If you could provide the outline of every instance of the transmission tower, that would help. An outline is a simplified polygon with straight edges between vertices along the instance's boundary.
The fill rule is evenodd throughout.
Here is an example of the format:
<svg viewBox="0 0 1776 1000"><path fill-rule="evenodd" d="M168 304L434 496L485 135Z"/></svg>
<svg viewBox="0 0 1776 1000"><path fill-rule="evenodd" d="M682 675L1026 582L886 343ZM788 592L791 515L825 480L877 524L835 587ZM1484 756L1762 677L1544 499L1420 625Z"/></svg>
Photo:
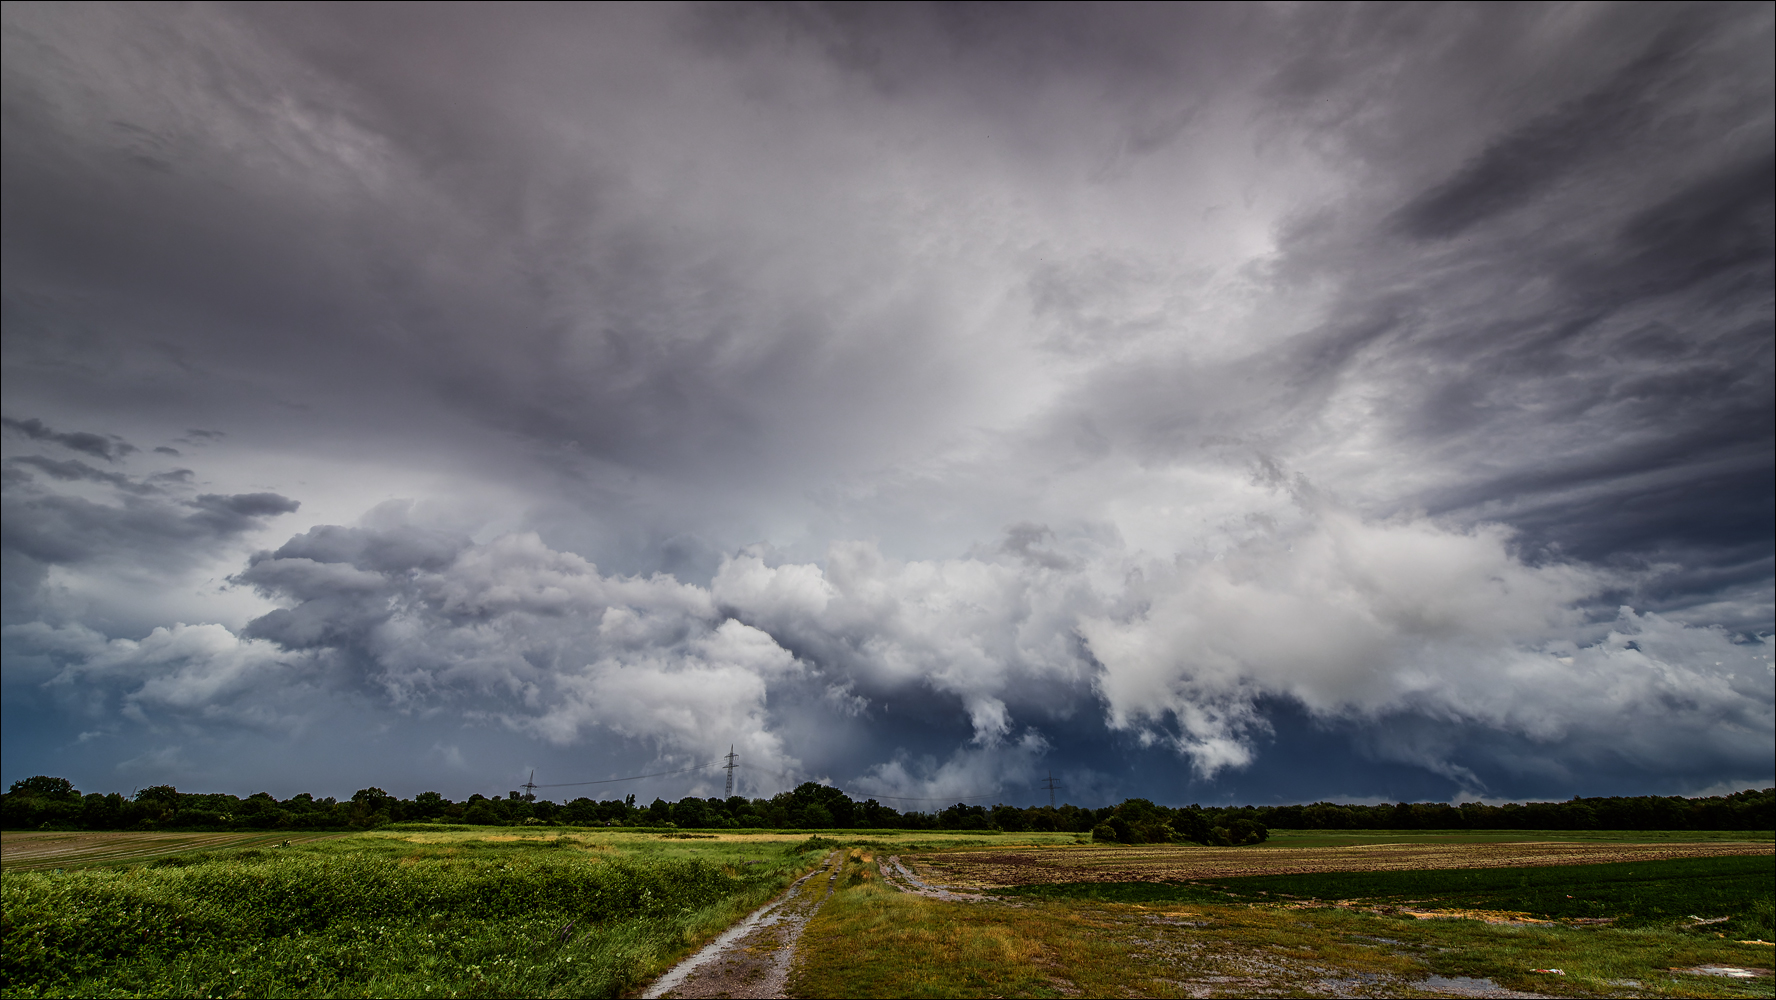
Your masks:
<svg viewBox="0 0 1776 1000"><path fill-rule="evenodd" d="M737 756L731 744L730 751L725 757L726 763L724 767L726 774L726 781L724 795L724 800L733 796L734 790L734 773Z"/></svg>
<svg viewBox="0 0 1776 1000"><path fill-rule="evenodd" d="M1051 809L1055 807L1055 794L1057 783L1050 771L1047 777L1043 783L1043 787L1049 791Z"/></svg>
<svg viewBox="0 0 1776 1000"><path fill-rule="evenodd" d="M530 802L535 800L534 788L538 787L534 782L534 769L532 769L526 783L520 786L525 789L524 801Z"/></svg>

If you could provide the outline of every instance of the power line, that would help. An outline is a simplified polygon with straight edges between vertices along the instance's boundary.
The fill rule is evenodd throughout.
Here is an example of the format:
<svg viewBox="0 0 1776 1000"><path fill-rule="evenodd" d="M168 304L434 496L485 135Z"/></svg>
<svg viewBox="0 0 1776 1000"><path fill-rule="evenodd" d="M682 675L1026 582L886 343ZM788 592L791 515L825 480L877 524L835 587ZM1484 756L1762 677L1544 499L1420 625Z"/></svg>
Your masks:
<svg viewBox="0 0 1776 1000"><path fill-rule="evenodd" d="M722 761L716 760L673 771L590 781L565 783L537 784L533 787L542 788L573 787L623 782L655 777L675 775L687 773L721 765Z"/></svg>
<svg viewBox="0 0 1776 1000"><path fill-rule="evenodd" d="M882 795L869 795L870 798L900 801L933 801L966 803L970 800L983 800L990 797L981 795L941 796L915 797Z"/></svg>
<svg viewBox="0 0 1776 1000"><path fill-rule="evenodd" d="M966 802L970 800L983 800L992 796L969 793L959 796L928 796L924 797L877 795L867 795L867 797L882 800L928 802ZM741 763L735 766L759 772L788 781L793 781L795 776L781 772L774 771L754 765Z"/></svg>
<svg viewBox="0 0 1776 1000"><path fill-rule="evenodd" d="M787 781L793 781L796 776L788 773L772 771L766 768L755 765L747 764L737 764L738 767L744 768Z"/></svg>

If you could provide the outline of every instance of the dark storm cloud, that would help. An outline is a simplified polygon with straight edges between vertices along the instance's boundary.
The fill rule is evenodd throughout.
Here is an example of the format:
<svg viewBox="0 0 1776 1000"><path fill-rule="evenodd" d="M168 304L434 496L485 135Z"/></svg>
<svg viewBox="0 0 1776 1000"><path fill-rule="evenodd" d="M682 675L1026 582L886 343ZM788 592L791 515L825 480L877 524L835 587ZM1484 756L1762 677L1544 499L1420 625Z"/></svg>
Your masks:
<svg viewBox="0 0 1776 1000"><path fill-rule="evenodd" d="M1570 426L1595 432L1590 448L1557 456L1524 455L1502 474L1472 477L1456 495L1432 501L1436 508L1486 503L1533 507L1513 522L1578 558L1592 559L1681 548L1714 561L1739 562L1772 547L1770 479L1776 446L1768 291L1772 284L1772 160L1765 152L1710 174L1582 244L1556 265L1562 294L1530 322L1511 324L1489 317L1439 333L1434 360L1442 370L1424 395L1423 424L1456 435L1514 421L1497 411L1535 399Z"/></svg>
<svg viewBox="0 0 1776 1000"><path fill-rule="evenodd" d="M5 371L10 441L5 508L9 653L112 686L141 719L258 718L285 677L330 707L328 689L385 714L439 712L540 745L696 755L719 732L783 773L830 775L887 794L1032 786L1038 761L1062 759L1102 795L1141 793L1162 760L1192 790L1313 796L1267 754L1315 760L1325 783L1370 772L1378 788L1581 791L1586 781L1704 782L1767 770L1773 514L1771 14L1767 5L1322 5L62 6L8 4L4 63ZM187 568L275 523L294 533L166 621L212 623L101 636L78 603L110 584L76 577L52 616L46 567ZM164 455L202 470L135 468Z"/></svg>
<svg viewBox="0 0 1776 1000"><path fill-rule="evenodd" d="M38 590L51 566L97 565L165 575L213 556L220 545L265 525L270 518L296 511L300 503L275 493L203 494L185 500L168 491L180 490L192 480L192 470L180 469L138 477L91 467L84 462L29 455L7 459L8 476L0 500L0 547L4 553L7 619L24 620L41 611ZM56 492L34 481L28 467L58 482L109 487L109 495L98 499Z"/></svg>
<svg viewBox="0 0 1776 1000"><path fill-rule="evenodd" d="M1448 239L1491 216L1517 208L1595 158L1616 153L1644 127L1657 108L1651 92L1677 68L1678 39L1665 35L1656 39L1647 52L1617 72L1600 87L1502 136L1450 179L1414 199L1401 210L1400 221L1407 235L1421 239Z"/></svg>
<svg viewBox="0 0 1776 1000"><path fill-rule="evenodd" d="M78 460L59 461L40 456L33 455L10 459L11 464L34 468L54 479L65 481L82 480L105 483L127 492L138 493L158 492L154 487L138 482L123 474L96 469Z"/></svg>
<svg viewBox="0 0 1776 1000"><path fill-rule="evenodd" d="M21 420L8 417L0 417L0 424L32 440L53 442L69 449L114 462L137 449L121 439L87 432L56 432L36 418Z"/></svg>
<svg viewBox="0 0 1776 1000"><path fill-rule="evenodd" d="M207 555L203 546L261 526L265 517L295 510L297 503L270 493L231 497L207 496L192 504L127 501L119 505L96 503L82 498L53 495L6 498L4 541L6 551L43 564L65 565L96 561L150 562L168 568ZM277 498L278 506L267 504L264 498Z"/></svg>
<svg viewBox="0 0 1776 1000"><path fill-rule="evenodd" d="M187 519L191 522L203 525L217 534L232 534L257 526L262 518L295 512L300 506L299 502L275 493L262 493L227 495L209 494L198 495L190 505L198 511Z"/></svg>
<svg viewBox="0 0 1776 1000"><path fill-rule="evenodd" d="M1422 148L1392 147L1352 129L1396 179L1379 172L1378 199L1394 184L1424 178L1396 214L1323 220L1284 243L1293 265L1343 284L1343 300L1329 323L1301 341L1297 384L1365 383L1390 397L1386 417L1399 453L1451 471L1445 483L1390 498L1448 516L1501 520L1523 530L1522 544L1586 560L1678 560L1692 571L1717 565L1739 582L1762 576L1773 544L1770 483L1776 446L1770 328L1773 248L1768 74L1727 71L1727 51L1767 64L1751 47L1768 34L1768 21L1744 8L1707 7L1639 18L1612 11L1611 45L1573 51L1573 66L1594 68L1597 84L1564 81L1579 92L1493 138L1442 179L1424 176ZM1721 580L1704 572L1691 599L1703 600ZM1769 629L1769 613L1753 611L1738 627ZM1608 52L1642 53L1612 69ZM1434 106L1439 86L1430 82L1421 101Z"/></svg>

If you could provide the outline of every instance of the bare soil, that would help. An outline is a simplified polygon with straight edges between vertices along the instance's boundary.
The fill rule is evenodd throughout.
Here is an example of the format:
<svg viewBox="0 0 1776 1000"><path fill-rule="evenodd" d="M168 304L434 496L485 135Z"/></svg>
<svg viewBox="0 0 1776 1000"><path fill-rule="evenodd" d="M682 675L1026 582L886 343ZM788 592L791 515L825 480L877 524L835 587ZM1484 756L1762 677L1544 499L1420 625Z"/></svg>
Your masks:
<svg viewBox="0 0 1776 1000"><path fill-rule="evenodd" d="M339 834L245 833L85 832L23 831L0 834L0 867L7 871L22 871L146 861L187 852L243 848L314 840Z"/></svg>
<svg viewBox="0 0 1776 1000"><path fill-rule="evenodd" d="M796 946L807 923L831 894L844 857L841 852L832 852L822 861L821 866L795 883L782 896L752 914L654 982L641 996L645 998L783 998Z"/></svg>

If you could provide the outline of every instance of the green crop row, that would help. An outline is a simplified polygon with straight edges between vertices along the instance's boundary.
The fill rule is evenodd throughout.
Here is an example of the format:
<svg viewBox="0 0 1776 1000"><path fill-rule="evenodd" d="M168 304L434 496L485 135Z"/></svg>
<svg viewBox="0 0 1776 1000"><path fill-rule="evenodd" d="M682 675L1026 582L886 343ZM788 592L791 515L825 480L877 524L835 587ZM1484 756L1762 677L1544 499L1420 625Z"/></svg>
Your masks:
<svg viewBox="0 0 1776 1000"><path fill-rule="evenodd" d="M782 881L778 869L738 876L698 859L594 862L546 851L502 859L392 858L349 854L250 852L123 870L9 873L0 878L4 907L0 989L6 996L221 995L612 996L651 970L650 958L672 949L694 925L726 923L737 911L770 895Z"/></svg>

